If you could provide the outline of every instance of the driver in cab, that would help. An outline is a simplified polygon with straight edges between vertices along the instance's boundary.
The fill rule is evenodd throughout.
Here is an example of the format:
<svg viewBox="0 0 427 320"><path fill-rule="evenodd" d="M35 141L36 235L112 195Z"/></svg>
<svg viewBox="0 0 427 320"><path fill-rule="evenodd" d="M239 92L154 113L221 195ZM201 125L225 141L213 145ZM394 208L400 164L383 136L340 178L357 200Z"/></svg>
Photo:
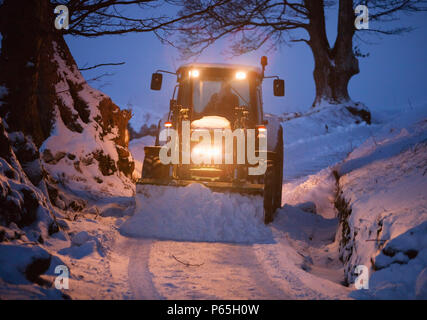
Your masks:
<svg viewBox="0 0 427 320"><path fill-rule="evenodd" d="M239 99L232 91L231 85L228 83L222 83L221 89L218 93L214 93L211 97L210 100L206 106L205 110L206 114L211 115L222 116L230 120L234 117L234 109L239 106Z"/></svg>

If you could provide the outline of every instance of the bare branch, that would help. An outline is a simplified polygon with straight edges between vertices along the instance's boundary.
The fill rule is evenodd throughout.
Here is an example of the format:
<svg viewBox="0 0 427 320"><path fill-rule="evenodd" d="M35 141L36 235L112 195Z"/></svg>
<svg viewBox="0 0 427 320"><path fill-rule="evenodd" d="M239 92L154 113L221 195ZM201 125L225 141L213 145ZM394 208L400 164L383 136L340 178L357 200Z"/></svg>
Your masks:
<svg viewBox="0 0 427 320"><path fill-rule="evenodd" d="M184 58L200 54L217 40L232 37L231 51L236 55L256 50L263 46L273 47L278 45L299 42L310 44L310 40L304 40L296 30L307 30L314 28L313 21L320 21L318 16L324 14L324 10L337 5L338 1L334 0L163 0L51 0L55 4L66 4L71 12L70 27L67 33L71 35L90 37L131 33L152 32L163 42L178 48ZM368 6L372 29L361 34L380 34L387 35L408 32L410 28L383 29L384 23L399 19L401 13L414 13L427 10L427 0L349 0L350 5L364 4ZM353 22L346 24L345 28L352 28ZM309 10L314 7L319 10ZM375 23L382 22L380 26Z"/></svg>
<svg viewBox="0 0 427 320"><path fill-rule="evenodd" d="M103 73L92 78L87 80L88 83L92 83L100 81L102 78L114 76L116 74L114 73L110 73L106 72L108 73Z"/></svg>
<svg viewBox="0 0 427 320"><path fill-rule="evenodd" d="M173 258L178 262L188 267L191 266L201 266L205 263L197 264L192 264L185 262L182 261L175 257L175 255L171 255L172 257Z"/></svg>
<svg viewBox="0 0 427 320"><path fill-rule="evenodd" d="M80 68L77 70L81 71L85 71L94 69L99 67L108 66L113 66L122 65L126 63L124 62L120 62L118 63L104 63L95 65L90 67Z"/></svg>

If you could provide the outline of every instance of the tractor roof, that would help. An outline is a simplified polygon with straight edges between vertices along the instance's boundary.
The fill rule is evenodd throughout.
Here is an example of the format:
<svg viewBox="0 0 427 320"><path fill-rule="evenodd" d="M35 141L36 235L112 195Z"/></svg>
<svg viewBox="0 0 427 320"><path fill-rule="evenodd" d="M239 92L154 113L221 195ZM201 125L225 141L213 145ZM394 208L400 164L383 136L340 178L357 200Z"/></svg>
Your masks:
<svg viewBox="0 0 427 320"><path fill-rule="evenodd" d="M247 65L231 64L211 63L188 63L190 64L186 64L179 66L178 71L181 69L186 68L213 68L232 69L236 69L255 72L260 75L262 74L261 68Z"/></svg>

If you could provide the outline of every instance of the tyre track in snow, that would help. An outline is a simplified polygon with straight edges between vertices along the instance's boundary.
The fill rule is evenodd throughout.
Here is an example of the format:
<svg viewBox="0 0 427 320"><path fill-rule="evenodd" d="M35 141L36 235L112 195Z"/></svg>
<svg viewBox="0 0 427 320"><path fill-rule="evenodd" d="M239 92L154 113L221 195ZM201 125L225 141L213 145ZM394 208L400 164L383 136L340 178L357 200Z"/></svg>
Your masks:
<svg viewBox="0 0 427 320"><path fill-rule="evenodd" d="M151 248L153 241L149 240L136 240L130 248L130 255L128 271L129 280L129 284L135 299L143 299L147 300L156 299L156 300L163 299L163 297L159 295L153 284L152 279L153 275L150 271L148 265Z"/></svg>
<svg viewBox="0 0 427 320"><path fill-rule="evenodd" d="M346 297L347 289L322 277L307 273L295 264L295 257L298 253L293 251L290 243L283 238L280 243L264 244L242 244L166 241L161 241L145 239L130 239L125 242L129 253L128 280L133 299L250 299L270 299L275 300L298 299L334 299Z"/></svg>
<svg viewBox="0 0 427 320"><path fill-rule="evenodd" d="M157 291L152 282L153 275L149 269L149 258L151 249L154 241L149 239L141 239L123 238L116 246L116 250L121 251L121 254L128 257L127 275L128 286L130 290L132 299L145 300L157 300L164 299Z"/></svg>
<svg viewBox="0 0 427 320"><path fill-rule="evenodd" d="M257 258L254 251L254 246L232 246L227 253L239 260L243 262L242 267L248 269L250 274L250 278L253 282L256 289L254 298L259 299L279 299L283 300L287 299L291 299L290 295L283 290L278 284L268 276L267 272L264 268L262 263L259 262Z"/></svg>
<svg viewBox="0 0 427 320"><path fill-rule="evenodd" d="M253 249L253 245L243 244L214 243L167 241L156 241L150 253L150 271L154 276L153 281L160 294L168 299L290 299L289 295L278 286L268 276L262 265L257 259ZM193 265L189 266L176 260L172 255L181 261Z"/></svg>

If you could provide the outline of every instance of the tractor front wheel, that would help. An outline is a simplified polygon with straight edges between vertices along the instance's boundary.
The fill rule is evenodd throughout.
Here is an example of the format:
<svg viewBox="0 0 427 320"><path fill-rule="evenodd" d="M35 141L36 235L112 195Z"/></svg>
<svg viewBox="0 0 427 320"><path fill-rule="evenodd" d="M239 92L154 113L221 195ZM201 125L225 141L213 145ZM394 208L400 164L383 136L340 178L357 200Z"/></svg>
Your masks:
<svg viewBox="0 0 427 320"><path fill-rule="evenodd" d="M160 161L159 154L160 146L147 146L144 148L145 154L142 170L142 178L165 179L169 178L169 166L164 164Z"/></svg>

